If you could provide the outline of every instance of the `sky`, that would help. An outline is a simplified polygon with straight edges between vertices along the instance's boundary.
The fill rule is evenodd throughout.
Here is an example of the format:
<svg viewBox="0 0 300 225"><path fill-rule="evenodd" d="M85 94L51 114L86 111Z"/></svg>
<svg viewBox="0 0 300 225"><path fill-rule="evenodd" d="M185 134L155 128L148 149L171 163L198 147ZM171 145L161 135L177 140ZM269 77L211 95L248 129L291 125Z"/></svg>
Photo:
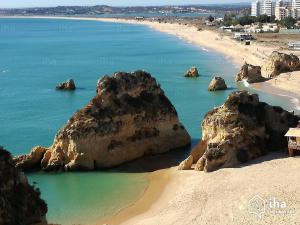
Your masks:
<svg viewBox="0 0 300 225"><path fill-rule="evenodd" d="M43 7L63 5L65 6L80 5L99 5L122 6L131 6L152 5L172 5L195 4L203 4L226 3L232 3L249 2L252 0L149 0L93 0L0 0L0 8L11 8L34 7Z"/></svg>

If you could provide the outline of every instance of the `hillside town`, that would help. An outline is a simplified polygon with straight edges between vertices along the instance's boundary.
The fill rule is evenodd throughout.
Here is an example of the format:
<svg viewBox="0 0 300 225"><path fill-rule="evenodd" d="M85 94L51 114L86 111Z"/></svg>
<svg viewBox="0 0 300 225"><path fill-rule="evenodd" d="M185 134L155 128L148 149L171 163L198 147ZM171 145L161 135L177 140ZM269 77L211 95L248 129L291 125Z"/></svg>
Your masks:
<svg viewBox="0 0 300 225"><path fill-rule="evenodd" d="M221 30L224 34L228 33L232 38L245 44L246 45L250 45L253 40L279 45L280 47L295 50L300 50L300 0L279 0L275 1L269 0L256 0L251 3L251 8L247 13L233 14L225 14L223 18L210 16L206 18L205 23L206 27L210 27L213 29Z"/></svg>
<svg viewBox="0 0 300 225"><path fill-rule="evenodd" d="M21 16L19 15L26 16L51 16L55 15L66 16L96 16L111 15L115 17L120 13L124 17L131 14L142 14L146 16L153 15L170 15L174 14L179 16L185 14L195 14L195 15L205 13L217 14L232 13L238 13L245 10L248 10L250 4L244 3L239 3L235 4L218 4L196 5L176 5L154 6L141 6L121 7L123 6L115 7L106 5L84 6L68 6L46 7L20 8L1 8L0 4L0 15L9 16Z"/></svg>

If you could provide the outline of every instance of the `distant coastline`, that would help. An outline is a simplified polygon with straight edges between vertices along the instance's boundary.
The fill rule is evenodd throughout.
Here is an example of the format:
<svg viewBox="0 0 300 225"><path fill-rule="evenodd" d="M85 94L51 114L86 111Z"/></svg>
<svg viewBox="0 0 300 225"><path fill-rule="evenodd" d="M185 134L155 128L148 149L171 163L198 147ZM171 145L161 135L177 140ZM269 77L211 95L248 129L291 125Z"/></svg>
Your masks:
<svg viewBox="0 0 300 225"><path fill-rule="evenodd" d="M215 51L224 55L234 62L238 68L245 62L255 65L262 66L264 62L273 51L278 51L288 53L293 53L300 57L300 52L295 52L287 50L283 50L278 46L264 46L263 44L252 42L250 46L246 46L233 40L228 36L223 35L221 32L210 30L203 30L199 31L195 26L175 23L161 23L154 21L144 20L138 21L133 19L119 18L103 18L89 17L55 16L0 16L0 18L26 18L49 19L81 20L118 23L122 23L140 25L144 25L158 31L174 35L181 39L194 44L203 49ZM280 96L284 96L292 99L298 99L293 104L296 102L300 102L300 90L298 87L298 83L300 83L300 71L290 73L292 74L292 79L288 80L286 78L286 74L282 74L277 77L278 82L274 82L274 80L267 81L262 84L251 85L251 88L257 89ZM299 104L294 105L299 108ZM293 95L290 97L289 94Z"/></svg>

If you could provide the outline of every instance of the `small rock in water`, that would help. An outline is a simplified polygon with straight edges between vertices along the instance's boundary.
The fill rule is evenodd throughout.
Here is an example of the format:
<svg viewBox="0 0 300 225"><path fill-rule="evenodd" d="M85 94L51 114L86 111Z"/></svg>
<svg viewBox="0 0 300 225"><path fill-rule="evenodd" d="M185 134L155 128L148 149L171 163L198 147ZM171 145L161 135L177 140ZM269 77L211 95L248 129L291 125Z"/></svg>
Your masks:
<svg viewBox="0 0 300 225"><path fill-rule="evenodd" d="M227 86L224 79L221 77L217 77L219 76L215 77L214 77L209 85L208 90L211 91L226 90L227 88Z"/></svg>
<svg viewBox="0 0 300 225"><path fill-rule="evenodd" d="M59 84L56 88L56 89L61 90L75 90L76 88L76 87L75 83L73 79L70 79L65 82Z"/></svg>
<svg viewBox="0 0 300 225"><path fill-rule="evenodd" d="M197 68L195 67L190 68L187 72L186 71L185 77L199 77L199 73Z"/></svg>

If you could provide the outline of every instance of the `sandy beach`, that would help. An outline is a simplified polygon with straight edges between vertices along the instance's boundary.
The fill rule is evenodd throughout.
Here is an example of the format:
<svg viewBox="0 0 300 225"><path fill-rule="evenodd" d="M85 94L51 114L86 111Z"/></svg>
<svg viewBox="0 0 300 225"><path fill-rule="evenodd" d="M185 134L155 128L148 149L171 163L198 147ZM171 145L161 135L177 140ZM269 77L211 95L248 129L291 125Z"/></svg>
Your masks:
<svg viewBox="0 0 300 225"><path fill-rule="evenodd" d="M237 224L241 225L260 224L299 224L300 218L300 190L296 188L300 186L299 157L288 158L282 153L274 153L237 168L228 168L209 173L190 171L178 171L177 167L153 172L149 187L138 201L122 210L113 217L99 222L100 224L117 225L115 224L134 225L197 225L201 224L214 225ZM121 19L105 18L55 17L32 17L36 18L56 18L78 20L89 20L107 22L137 24L149 26L153 29L176 36L201 48L216 51L229 57L237 66L241 66L244 62L261 66L273 51L280 50L279 47L267 47L254 42L249 46L245 46L218 32L207 30L198 31L196 27L185 25ZM290 77L286 74L282 74L276 79L252 87L295 99L295 104L299 104L300 98L300 71L291 73ZM256 198L267 202L266 207L255 210L249 206L252 200ZM271 207L272 202L287 203L285 208ZM299 56L300 52L292 52Z"/></svg>
<svg viewBox="0 0 300 225"><path fill-rule="evenodd" d="M100 18L95 20L106 22L114 22L121 23L140 24L145 25L159 31L174 35L186 41L194 44L199 47L216 51L228 57L239 67L245 62L255 65L262 66L273 51L278 51L286 53L292 53L300 57L300 52L298 51L283 50L278 46L274 45L273 47L263 45L259 43L253 42L249 47L237 42L229 37L225 36L221 33L209 30L204 30L198 31L197 28L189 25L152 22L148 21L139 21L122 19L104 18ZM264 88L264 85L255 85L252 87L267 91L268 91L281 96L286 96L287 92L292 94L294 99L295 97L300 102L300 90L298 87L300 80L299 71L291 73L291 79L286 79L286 74L283 74L278 77L276 81L272 80L266 82L268 88Z"/></svg>
<svg viewBox="0 0 300 225"><path fill-rule="evenodd" d="M149 210L153 203L157 201L160 197L163 191L166 187L170 180L172 176L171 169L164 169L149 173L149 181L150 179L149 185L145 191L142 195L137 201L121 210L116 214L112 217L105 218L97 223L98 224L117 225L122 223L136 216L140 215Z"/></svg>
<svg viewBox="0 0 300 225"><path fill-rule="evenodd" d="M98 20L108 22L116 22L136 24L140 24L148 26L156 30L177 36L178 37L183 40L196 45L201 48L204 48L216 51L225 55L238 65L240 65L246 61L252 64L259 64L260 66L262 60L268 57L274 49L269 47L258 46L254 44L251 46L246 46L238 43L228 37L216 32L210 30L206 30L198 31L196 27L180 24L172 23L174 24L167 23L163 23L147 21L140 21L121 19L116 19L104 18L102 19L96 19ZM257 51L257 47L259 48Z"/></svg>
<svg viewBox="0 0 300 225"><path fill-rule="evenodd" d="M209 174L195 171L177 171L176 166L170 169L169 182L165 188L160 187L162 192L156 201L151 196L151 190L146 191L143 199L121 213L112 219L109 224L142 225L179 224L177 225L223 224L296 224L300 219L298 211L300 210L300 193L297 189L299 176L295 174L299 167L297 158L286 158L286 155L278 154L273 154L255 161L240 168L223 169ZM96 19L100 21L139 24L146 25L156 30L174 35L197 46L217 51L227 56L239 66L245 62L261 66L271 53L280 47L267 47L254 43L250 46L245 46L236 42L228 37L216 32L207 30L199 31L194 27L184 25L144 21L140 22L121 19ZM278 77L276 83L272 80L254 87L283 96L288 96L298 100L300 92L297 86L300 81L299 72L293 72L291 78L287 81L285 73ZM287 202L287 207L282 211L268 207L262 215L253 213L248 209L251 199L257 196L267 201L275 200ZM140 215L132 212L133 208L138 209L149 209Z"/></svg>
<svg viewBox="0 0 300 225"><path fill-rule="evenodd" d="M300 185L299 180L300 176L297 172L299 169L299 158L285 158L286 155L275 153L264 157L263 157L239 168L230 168L224 169L211 173L207 173L191 171L177 171L175 167L171 169L171 178L169 183L159 198L151 207L148 211L125 222L124 225L196 225L205 224L209 225L242 224L283 224L297 224L300 220L300 192L297 187ZM264 211L259 211L255 214L256 211L251 208L251 201L255 196L267 201ZM271 208L269 203L275 201L287 203L285 208ZM257 214L262 213L260 218Z"/></svg>

